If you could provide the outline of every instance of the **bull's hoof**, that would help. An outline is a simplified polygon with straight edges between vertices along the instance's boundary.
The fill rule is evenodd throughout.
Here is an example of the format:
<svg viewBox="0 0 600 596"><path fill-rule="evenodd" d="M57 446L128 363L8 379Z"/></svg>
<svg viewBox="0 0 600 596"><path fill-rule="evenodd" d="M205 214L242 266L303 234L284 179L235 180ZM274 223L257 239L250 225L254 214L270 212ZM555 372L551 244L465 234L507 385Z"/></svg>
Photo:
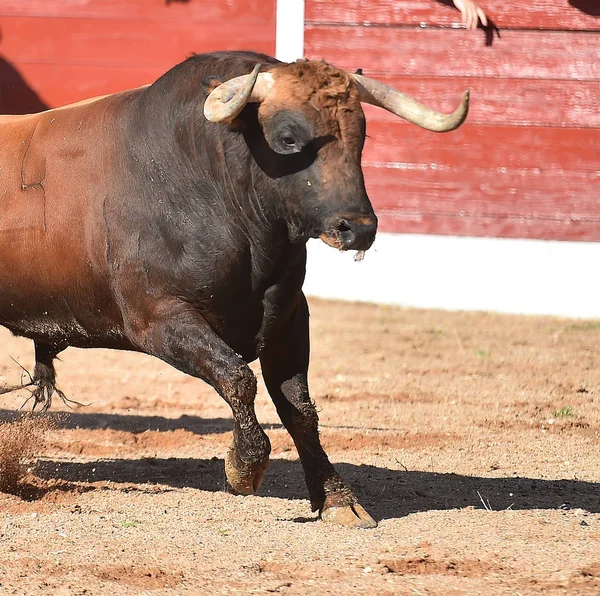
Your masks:
<svg viewBox="0 0 600 596"><path fill-rule="evenodd" d="M323 510L321 514L321 518L324 522L331 523L353 528L375 528L377 523L366 511L360 504L355 503L351 505L341 506L334 506Z"/></svg>
<svg viewBox="0 0 600 596"><path fill-rule="evenodd" d="M250 468L246 467L242 470L240 466L236 464L236 457L233 450L229 449L225 458L225 470L228 482L235 491L243 495L249 495L257 492L260 487L269 462L268 458L262 462L260 462Z"/></svg>

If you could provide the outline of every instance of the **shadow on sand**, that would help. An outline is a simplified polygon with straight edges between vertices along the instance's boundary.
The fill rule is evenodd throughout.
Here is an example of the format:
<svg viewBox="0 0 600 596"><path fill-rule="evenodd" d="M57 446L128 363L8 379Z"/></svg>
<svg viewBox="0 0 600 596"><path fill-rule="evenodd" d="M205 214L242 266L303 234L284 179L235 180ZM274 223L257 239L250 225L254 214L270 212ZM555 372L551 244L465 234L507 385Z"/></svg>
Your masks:
<svg viewBox="0 0 600 596"><path fill-rule="evenodd" d="M231 418L204 418L193 415L183 415L177 418L170 418L162 416L151 416L93 413L69 412L67 413L49 413L57 419L60 428L67 429L101 430L108 429L129 432L135 434L147 431L172 431L181 429L198 435L226 433L233 430L233 422ZM0 422L8 422L16 419L24 413L11 410L0 409ZM265 430L282 428L281 424L261 424Z"/></svg>
<svg viewBox="0 0 600 596"><path fill-rule="evenodd" d="M600 512L600 484L573 480L545 480L516 477L487 478L428 472L401 471L366 465L339 463L335 467L352 487L361 502L377 520L399 518L415 512L455 509L471 506L483 508L479 493L493 510L573 509L578 508L595 513ZM213 492L227 490L223 459L143 458L130 460L109 459L83 463L43 460L39 462L36 472L41 478L71 482L86 482L109 481L116 483L150 483L176 488L184 487ZM258 496L291 499L307 498L300 462L276 459L272 461Z"/></svg>
<svg viewBox="0 0 600 596"><path fill-rule="evenodd" d="M470 506L483 509L482 497L492 510L579 509L600 514L600 483L571 480L547 480L518 477L480 477L418 471L407 471L339 462L335 468L353 488L357 497L377 520L399 518L415 512L464 508ZM154 484L174 488L190 488L214 492L228 490L222 459L174 458L102 459L91 462L69 462L43 458L39 462L35 473L42 479L74 483L78 482L91 483L104 481L129 485L126 490L137 490L130 484ZM232 431L232 420L227 418L206 419L196 416L184 416L174 419L158 416L71 413L58 415L60 428L111 429L140 433L148 430L165 431L183 429L199 435ZM302 469L298 461L273 459L258 496L303 500L307 495ZM14 420L20 413L0 409L0 422ZM263 425L265 429L282 428L280 424Z"/></svg>

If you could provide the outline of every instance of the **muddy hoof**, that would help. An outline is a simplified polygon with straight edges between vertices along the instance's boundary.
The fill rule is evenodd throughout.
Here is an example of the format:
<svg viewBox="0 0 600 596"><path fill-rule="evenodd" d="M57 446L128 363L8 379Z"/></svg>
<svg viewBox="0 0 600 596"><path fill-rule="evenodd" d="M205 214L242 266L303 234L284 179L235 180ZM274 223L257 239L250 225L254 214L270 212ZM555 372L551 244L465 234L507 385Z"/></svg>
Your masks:
<svg viewBox="0 0 600 596"><path fill-rule="evenodd" d="M241 470L235 463L235 456L230 448L227 453L225 459L225 470L228 482L235 491L243 495L248 495L257 492L260 487L269 462L268 458L264 461L246 470Z"/></svg>
<svg viewBox="0 0 600 596"><path fill-rule="evenodd" d="M377 523L366 511L360 504L354 503L353 505L330 507L322 511L321 517L324 522L338 524L346 527L361 528L375 528Z"/></svg>

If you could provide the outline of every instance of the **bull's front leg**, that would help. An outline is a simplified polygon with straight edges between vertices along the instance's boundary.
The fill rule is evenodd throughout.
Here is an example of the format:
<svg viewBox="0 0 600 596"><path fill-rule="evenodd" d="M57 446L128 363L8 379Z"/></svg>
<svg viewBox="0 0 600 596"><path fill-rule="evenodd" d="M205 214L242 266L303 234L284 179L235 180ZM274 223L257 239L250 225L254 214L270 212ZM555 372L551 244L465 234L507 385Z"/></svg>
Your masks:
<svg viewBox="0 0 600 596"><path fill-rule="evenodd" d="M291 317L275 338L270 339L260 355L263 377L282 422L294 440L304 471L313 511L319 510L322 520L347 526L369 528L378 525L358 502L348 487L335 470L322 447L319 436L317 411L309 395L307 383L309 356L309 318L306 300L303 294L299 303Z"/></svg>
<svg viewBox="0 0 600 596"><path fill-rule="evenodd" d="M184 311L154 323L139 333L134 333L135 338L144 351L160 358L183 372L202 379L211 385L231 407L234 423L233 438L225 460L225 469L228 481L235 490L243 494L250 494L258 490L268 465L271 444L257 421L254 406L257 385L256 378L245 361L218 336L197 312Z"/></svg>

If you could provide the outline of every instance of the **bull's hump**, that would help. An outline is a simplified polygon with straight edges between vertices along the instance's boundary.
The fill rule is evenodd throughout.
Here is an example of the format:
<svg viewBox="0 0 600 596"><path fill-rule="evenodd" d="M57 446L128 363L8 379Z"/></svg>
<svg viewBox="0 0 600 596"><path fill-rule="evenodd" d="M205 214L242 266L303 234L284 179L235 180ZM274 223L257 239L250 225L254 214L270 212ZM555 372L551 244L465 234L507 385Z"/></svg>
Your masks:
<svg viewBox="0 0 600 596"><path fill-rule="evenodd" d="M80 107L97 102L108 97L114 97L132 93L133 92L147 88L151 84L146 84L132 89L119 92L114 94L98 96L62 106L48 110L48 112L57 112L68 109Z"/></svg>

